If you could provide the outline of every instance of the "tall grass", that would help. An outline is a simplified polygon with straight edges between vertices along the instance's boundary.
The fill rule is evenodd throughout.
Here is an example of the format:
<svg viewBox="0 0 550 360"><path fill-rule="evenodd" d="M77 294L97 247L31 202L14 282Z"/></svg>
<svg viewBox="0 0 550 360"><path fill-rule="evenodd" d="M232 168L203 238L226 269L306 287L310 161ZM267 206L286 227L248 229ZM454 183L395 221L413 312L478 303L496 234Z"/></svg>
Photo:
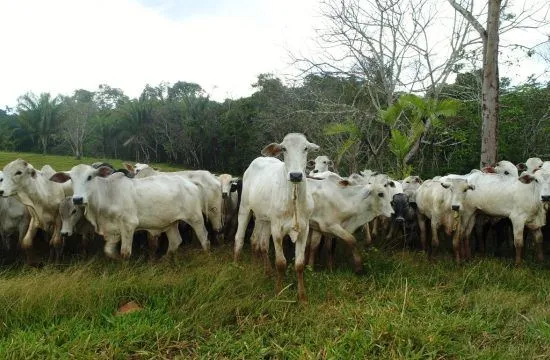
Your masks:
<svg viewBox="0 0 550 360"><path fill-rule="evenodd" d="M290 264L287 274L287 288L279 295L275 294L273 278L263 274L260 261L246 257L238 266L231 262L231 246L225 244L208 255L190 245L182 248L176 263L149 264L145 262L113 263L100 257L87 262L35 269L25 267L5 269L0 275L0 358L132 358L137 359L185 357L220 358L477 358L508 359L550 357L550 285L549 270L531 264L515 269L507 259L481 259L463 266L455 266L448 257L434 264L418 253L370 251L363 254L367 275L355 276L345 261L340 263L334 273L307 270L305 278L309 301L306 305L296 303L295 275ZM113 315L120 305L130 300L137 301L145 310L121 316Z"/></svg>

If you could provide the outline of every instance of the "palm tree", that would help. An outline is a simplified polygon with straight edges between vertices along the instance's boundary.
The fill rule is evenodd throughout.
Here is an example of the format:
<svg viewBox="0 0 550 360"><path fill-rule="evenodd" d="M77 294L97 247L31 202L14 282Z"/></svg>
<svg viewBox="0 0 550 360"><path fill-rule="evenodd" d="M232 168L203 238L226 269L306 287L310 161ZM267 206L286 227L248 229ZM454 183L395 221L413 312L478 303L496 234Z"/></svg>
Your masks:
<svg viewBox="0 0 550 360"><path fill-rule="evenodd" d="M52 98L49 93L43 93L38 97L32 93L27 93L19 98L17 108L19 112L19 121L22 127L27 130L35 142L38 139L41 145L43 154L46 154L48 144L52 137L56 132L60 117L60 111L62 99L59 96Z"/></svg>
<svg viewBox="0 0 550 360"><path fill-rule="evenodd" d="M411 94L403 95L392 105L388 109L379 111L379 119L384 123L390 127L392 136L389 142L390 150L396 157L398 161L399 176L408 176L412 169L411 164L414 158L419 151L422 141L431 128L436 128L441 126L441 122L443 118L456 115L459 103L455 100L451 99L439 100L432 98L424 98Z"/></svg>

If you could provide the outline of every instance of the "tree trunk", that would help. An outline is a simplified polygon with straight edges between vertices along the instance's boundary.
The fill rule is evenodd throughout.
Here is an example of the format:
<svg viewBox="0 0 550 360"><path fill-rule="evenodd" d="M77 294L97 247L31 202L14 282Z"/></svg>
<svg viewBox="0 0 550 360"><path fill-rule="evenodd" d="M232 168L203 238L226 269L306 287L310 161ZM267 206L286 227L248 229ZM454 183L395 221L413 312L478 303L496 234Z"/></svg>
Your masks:
<svg viewBox="0 0 550 360"><path fill-rule="evenodd" d="M41 136L40 139L42 144L42 148L43 154L46 154L47 148L47 137L45 136Z"/></svg>
<svg viewBox="0 0 550 360"><path fill-rule="evenodd" d="M501 4L501 0L489 0L488 5L488 17L486 35L486 39L484 39L484 59L483 74L482 97L482 120L481 143L481 152L480 167L494 164L497 160L498 144L499 101L499 84L498 61L499 31L499 23Z"/></svg>

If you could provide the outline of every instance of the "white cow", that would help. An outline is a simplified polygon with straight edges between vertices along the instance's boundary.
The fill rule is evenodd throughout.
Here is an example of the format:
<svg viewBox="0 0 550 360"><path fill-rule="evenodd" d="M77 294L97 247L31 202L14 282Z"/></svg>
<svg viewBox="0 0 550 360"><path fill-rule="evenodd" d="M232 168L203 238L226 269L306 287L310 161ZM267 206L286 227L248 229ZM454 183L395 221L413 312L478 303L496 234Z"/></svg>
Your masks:
<svg viewBox="0 0 550 360"><path fill-rule="evenodd" d="M10 237L15 233L17 236L18 243L21 244L23 238L27 231L30 220L30 215L25 206L19 201L13 197L0 197L0 239L7 250L11 250L11 244ZM3 182L3 175L1 170L0 173L0 182Z"/></svg>
<svg viewBox="0 0 550 360"><path fill-rule="evenodd" d="M85 218L84 211L84 207L80 206L74 205L72 196L68 196L64 198L59 207L59 213L62 221L61 232L61 236L65 238L74 235L72 234L81 235L81 242L80 251L82 256L86 257L89 243L95 236L94 226Z"/></svg>
<svg viewBox="0 0 550 360"><path fill-rule="evenodd" d="M354 264L354 270L359 273L362 269L361 257L357 248L357 243L353 233L361 226L371 221L378 216L390 217L393 212L390 200L388 188L378 184L370 185L351 185L337 176L331 176L324 180L318 180L308 179L308 187L313 197L314 203L314 209L310 221L310 232L311 242L309 264L314 266L314 259L322 234L335 236L341 238L351 248ZM330 263L332 264L332 253Z"/></svg>
<svg viewBox="0 0 550 360"><path fill-rule="evenodd" d="M34 237L39 228L44 230L52 234L50 242L56 249L61 249L62 244L62 240L60 236L61 220L58 213L59 205L65 196L63 185L51 182L42 172L35 169L32 165L21 159L16 159L4 167L3 172L3 180L0 184L0 196L6 197L13 196L18 200L25 205L31 217L27 232L22 240L21 245L23 249L28 249L32 247ZM57 255L59 260L60 253L58 251Z"/></svg>
<svg viewBox="0 0 550 360"><path fill-rule="evenodd" d="M222 174L217 177L220 182L223 202L222 213L224 236L225 240L233 238L236 231L237 225L238 201L239 196L237 191L239 187L237 183L239 179L227 174Z"/></svg>
<svg viewBox="0 0 550 360"><path fill-rule="evenodd" d="M257 221L269 223L275 249L277 273L277 289L282 290L282 281L286 268L286 261L283 251L282 243L284 235L288 235L295 244L295 268L298 280L298 298L302 301L306 300L303 276L305 261L305 251L309 227L309 222L313 209L313 199L311 194L308 190L308 184L306 180L306 172L307 152L320 149L318 145L309 142L303 134L291 133L286 135L281 143L273 143L267 146L262 150L262 154L270 157L261 157L254 159L243 175L243 190L238 218L238 227L235 240L235 250L234 257L237 262L243 246L245 233L252 211ZM283 155L284 162L271 157Z"/></svg>
<svg viewBox="0 0 550 360"><path fill-rule="evenodd" d="M461 258L461 244L460 223L459 219L463 208L463 203L467 192L475 189L474 185L470 185L466 179L442 177L440 181L427 180L420 186L416 192L416 199L418 219L422 247L425 252L427 250L426 241L426 219L431 219L431 228L432 238L431 242L433 252L435 252L439 245L438 229L443 225L446 234L450 236L454 231L453 240L453 248L456 262L459 263Z"/></svg>
<svg viewBox="0 0 550 360"><path fill-rule="evenodd" d="M542 238L541 227L546 224L546 212L545 205L550 199L550 173L540 169L533 175L525 173L517 179L513 176L484 174L479 172L469 180L476 188L476 192L466 198L463 217L464 238L469 236L475 223L475 214L479 212L494 217L506 217L511 220L514 234L514 243L516 250L516 264L520 264L522 260L522 252L524 243L523 234L524 227L527 226L533 233L537 247L537 256L542 261Z"/></svg>
<svg viewBox="0 0 550 360"><path fill-rule="evenodd" d="M136 178L144 178L160 174L171 176L183 176L199 187L202 199L201 200L203 214L204 214L211 225L216 237L220 237L222 226L222 206L223 208L222 197L221 184L217 177L208 171L202 170L191 170L171 172L160 172L146 165L137 173Z"/></svg>
<svg viewBox="0 0 550 360"><path fill-rule="evenodd" d="M315 160L314 161L312 160L308 161L308 165L315 167L310 171L309 176L313 176L317 177L317 173L322 173L330 170L328 169L332 167L333 167L333 161L328 158L329 157L322 155L324 156L317 156Z"/></svg>
<svg viewBox="0 0 550 360"><path fill-rule="evenodd" d="M205 250L209 249L209 244L201 210L201 196L198 187L182 176L173 176L161 175L140 179L129 179L121 173L113 173L113 169L106 167L101 167L97 169L87 165L77 165L67 173L57 173L52 177L51 181L64 182L71 178L74 192L73 199L73 204L85 206L85 217L94 227L96 232L105 238L105 252L108 257L117 258L116 245L121 241L120 255L124 258L128 258L131 254L133 233L138 230L145 230L154 236L166 231L169 242L167 253L175 253L182 241L178 228L178 221L184 221L192 227Z"/></svg>
<svg viewBox="0 0 550 360"><path fill-rule="evenodd" d="M529 174L534 174L534 172L544 167L544 168L548 168L548 165L543 164L547 162L543 162L540 158L536 157L534 157L527 159L526 163L521 163L517 165L518 170L522 172L524 171L528 173Z"/></svg>

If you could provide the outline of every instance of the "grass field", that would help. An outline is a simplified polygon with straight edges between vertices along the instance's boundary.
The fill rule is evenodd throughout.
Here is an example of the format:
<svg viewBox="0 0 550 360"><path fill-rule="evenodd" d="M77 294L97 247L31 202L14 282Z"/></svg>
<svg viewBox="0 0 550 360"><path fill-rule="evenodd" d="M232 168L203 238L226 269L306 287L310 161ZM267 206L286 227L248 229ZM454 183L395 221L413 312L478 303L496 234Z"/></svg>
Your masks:
<svg viewBox="0 0 550 360"><path fill-rule="evenodd" d="M122 168L124 161L112 159L83 157L81 160L75 160L74 157L28 153L0 152L0 169L10 162L18 158L24 159L38 169L47 164L51 166L56 170L70 170L70 168L78 164L84 163L85 164L91 164L98 161L111 163L116 168ZM180 168L165 164L151 164L154 166L159 168L163 171L172 171L179 170ZM126 161L133 165L133 161Z"/></svg>
<svg viewBox="0 0 550 360"><path fill-rule="evenodd" d="M80 358L105 359L239 358L372 359L550 359L550 271L547 264L537 265L529 260L520 268L514 267L510 258L480 258L461 266L454 265L450 256L442 255L437 262L428 261L423 254L411 251L381 251L374 248L363 250L365 275L353 275L349 262L342 256L338 257L336 271L306 271L305 280L309 303L297 304L294 269L289 263L285 288L280 295L274 293L274 278L263 274L263 265L246 251L240 264L232 264L232 246L228 244L213 249L210 254L205 254L195 245L186 245L181 248L176 262L154 264L138 259L123 263L108 261L100 255L87 261L75 261L39 269L22 266L0 269L0 359ZM120 316L114 314L120 305L133 300L144 310ZM39 162L23 153L22 157L34 164ZM59 168L67 168L70 162L66 160ZM0 154L0 165L7 155Z"/></svg>

